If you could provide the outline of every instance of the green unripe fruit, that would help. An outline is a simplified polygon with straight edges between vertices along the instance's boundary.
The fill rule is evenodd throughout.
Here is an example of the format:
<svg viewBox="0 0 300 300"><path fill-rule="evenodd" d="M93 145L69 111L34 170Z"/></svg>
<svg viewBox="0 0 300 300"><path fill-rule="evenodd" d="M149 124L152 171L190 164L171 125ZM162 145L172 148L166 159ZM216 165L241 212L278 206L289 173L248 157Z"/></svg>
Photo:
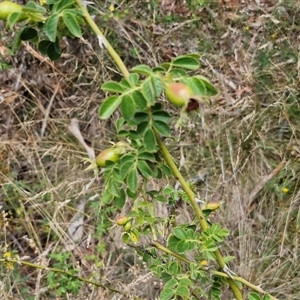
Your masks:
<svg viewBox="0 0 300 300"><path fill-rule="evenodd" d="M107 149L106 149L99 153L97 157L96 158L96 163L98 167L106 167L106 161L110 161L115 162L119 159L122 154L126 153L126 152L128 149L128 144L125 142L121 141L117 143L112 147Z"/></svg>
<svg viewBox="0 0 300 300"><path fill-rule="evenodd" d="M127 222L124 226L124 230L125 232L129 232L132 226L132 223L131 222Z"/></svg>
<svg viewBox="0 0 300 300"><path fill-rule="evenodd" d="M106 161L111 161L115 162L119 159L120 155L119 150L116 148L112 148L114 147L106 149L99 153L97 157L96 158L96 163L98 167L106 167Z"/></svg>
<svg viewBox="0 0 300 300"><path fill-rule="evenodd" d="M22 10L22 6L18 4L14 3L10 1L4 1L0 3L0 19L5 20L7 20L8 16L13 13L16 12L20 12Z"/></svg>
<svg viewBox="0 0 300 300"><path fill-rule="evenodd" d="M204 206L203 210L207 210L212 211L216 210L220 207L220 203L216 202L210 202L208 203L207 203L205 207Z"/></svg>
<svg viewBox="0 0 300 300"><path fill-rule="evenodd" d="M169 102L175 106L180 108L186 105L193 94L193 92L190 87L185 84L177 82L174 82L166 85L165 94Z"/></svg>
<svg viewBox="0 0 300 300"><path fill-rule="evenodd" d="M117 224L121 226L123 226L127 224L129 220L129 218L125 216L119 216L116 221Z"/></svg>

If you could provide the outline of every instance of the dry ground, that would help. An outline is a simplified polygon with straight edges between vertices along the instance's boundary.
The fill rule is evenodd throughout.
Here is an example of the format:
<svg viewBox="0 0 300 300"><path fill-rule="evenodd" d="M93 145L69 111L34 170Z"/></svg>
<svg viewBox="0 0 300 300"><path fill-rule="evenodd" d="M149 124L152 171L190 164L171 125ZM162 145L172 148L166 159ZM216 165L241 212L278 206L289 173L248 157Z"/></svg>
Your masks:
<svg viewBox="0 0 300 300"><path fill-rule="evenodd" d="M220 95L213 100L213 105L193 117L189 124L176 133L176 141L167 142L175 158L185 160L182 171L189 178L199 173L205 175L206 181L198 190L205 199L223 202L222 210L214 217L232 232L223 252L236 257L231 266L237 273L281 299L300 299L299 258L300 253L299 128L300 95L299 88L300 73L299 52L300 28L300 1L258 1L225 1L191 8L181 5L181 1L146 1L142 4L138 1L122 2L115 12L115 19L105 17L110 3L95 4L96 21L102 26L107 36L129 67L139 63L155 64L187 52L200 52L202 66L198 73L207 76L220 89ZM110 220L116 218L113 208L99 205L102 183L101 179L91 183L91 174L84 171L85 152L68 130L71 118L78 117L83 135L97 151L106 148L114 137L114 120L102 121L98 119L97 110L105 95L99 89L103 82L111 79L118 80L120 76L108 56L99 48L93 35L87 33L81 41L65 40L63 58L54 64L38 54L32 45L25 43L16 56L10 56L6 51L14 34L2 26L0 32L2 38L0 46L1 62L9 65L9 69L0 72L0 227L0 255L15 249L21 258L34 263L54 264L48 253L62 253L69 246L72 256L66 258L73 267L80 261L83 275L146 299L156 299L159 289L159 281L155 279L130 248L124 249L117 237L118 233ZM77 295L71 293L61 297L47 288L46 272L23 266L11 268L2 264L0 268L0 299L123 299L120 296L86 284ZM74 249L70 245L70 223L83 201L87 201L84 214L84 225L80 244ZM186 212L178 211L187 218L191 217Z"/></svg>

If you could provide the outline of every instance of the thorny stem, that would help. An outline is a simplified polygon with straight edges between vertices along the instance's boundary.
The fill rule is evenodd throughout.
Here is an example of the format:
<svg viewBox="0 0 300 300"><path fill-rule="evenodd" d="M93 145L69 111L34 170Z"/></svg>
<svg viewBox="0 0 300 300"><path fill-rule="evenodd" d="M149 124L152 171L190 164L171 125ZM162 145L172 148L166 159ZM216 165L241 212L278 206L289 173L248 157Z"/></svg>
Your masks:
<svg viewBox="0 0 300 300"><path fill-rule="evenodd" d="M203 231L205 231L209 226L204 216L202 211L199 207L195 199L195 195L183 177L181 173L177 167L173 159L165 145L162 141L157 132L155 132L158 145L163 156L166 162L167 163L176 179L180 182L182 188L188 197L191 205L195 213ZM237 300L242 300L243 298L242 294L239 288L233 279L229 277L227 280L228 283ZM225 262L221 253L219 249L214 252L217 262L222 270L225 266Z"/></svg>
<svg viewBox="0 0 300 300"><path fill-rule="evenodd" d="M84 5L83 5L81 0L76 0L76 3L83 13L83 17L84 17L87 23L95 34L97 35L99 42L100 47L104 46L123 75L126 80L129 76L129 72L126 67L119 55L117 53L107 40L105 36L104 36L102 32L91 17L91 16Z"/></svg>
<svg viewBox="0 0 300 300"><path fill-rule="evenodd" d="M72 273L71 272L56 268L48 267L41 265L21 260L8 258L4 258L6 259L0 259L0 262L7 263L5 264L14 263L20 265L24 265L30 267L43 270L46 271L51 271L57 273L63 274L79 280L102 288L122 295L126 297L130 297L131 296L110 286L106 286L98 282L79 276ZM138 297L134 297L133 299L138 300L142 300L142 299Z"/></svg>
<svg viewBox="0 0 300 300"><path fill-rule="evenodd" d="M195 263L165 247L156 241L154 243L153 241L153 246L163 252L173 256L180 260L189 264ZM243 278L238 276L233 276L233 279L240 282L254 290L264 295L268 293L259 287L249 282ZM214 275L217 276L229 279L230 277L229 275L223 272L218 271L210 270L204 267L201 267L201 270L209 272ZM273 300L277 300L279 299L274 297L270 295L269 294L270 299Z"/></svg>

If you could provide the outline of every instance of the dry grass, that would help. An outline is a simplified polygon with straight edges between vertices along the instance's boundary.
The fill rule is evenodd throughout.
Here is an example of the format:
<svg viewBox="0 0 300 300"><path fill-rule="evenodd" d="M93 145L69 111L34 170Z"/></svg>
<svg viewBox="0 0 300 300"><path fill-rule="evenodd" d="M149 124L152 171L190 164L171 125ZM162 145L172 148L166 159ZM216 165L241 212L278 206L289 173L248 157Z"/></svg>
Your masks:
<svg viewBox="0 0 300 300"><path fill-rule="evenodd" d="M197 50L202 53L202 67L199 73L208 77L219 87L220 95L203 112L193 116L189 124L176 133L176 141L167 142L174 156L185 161L182 170L188 179L199 172L208 176L199 192L205 199L223 202L222 209L214 218L233 232L222 252L236 257L231 268L255 284L259 285L280 299L298 299L300 292L299 269L300 239L299 146L299 63L298 59L299 3L290 1L276 5L266 0L264 6L257 5L258 1L230 7L230 1L226 1L228 6L207 7L194 16L181 9L183 16L170 16L168 10L175 11L176 7L167 7L159 14L145 5L121 6L118 21L107 20L107 28L115 28L115 32L107 30L108 36L129 66L139 63L155 64L176 55ZM63 58L58 62L52 63L44 59L29 45L25 43L17 57L5 57L12 69L0 73L0 151L1 213L0 254L16 249L20 257L35 263L52 265L51 252L61 253L67 249L72 249L69 261L73 267L79 267L82 275L143 298L152 299L157 297L160 285L130 248L123 249L112 221L115 212L99 203L102 186L101 178L93 183L82 162L86 153L67 129L71 118L78 117L84 137L92 143L96 151L105 148L114 137L114 120L100 121L97 116L97 108L105 96L99 88L104 81L119 78L119 74L107 56L97 47L93 36L86 35L84 41L66 40ZM47 289L46 272L22 266L11 269L0 265L0 299L58 299L56 293ZM87 202L84 213L84 225L81 242L73 246L68 230L71 221L83 200ZM69 294L66 299L119 299L123 297L85 284L78 295ZM1 43L1 50L10 45L8 38ZM138 8L139 14L132 16L132 7ZM9 33L2 31L3 37Z"/></svg>

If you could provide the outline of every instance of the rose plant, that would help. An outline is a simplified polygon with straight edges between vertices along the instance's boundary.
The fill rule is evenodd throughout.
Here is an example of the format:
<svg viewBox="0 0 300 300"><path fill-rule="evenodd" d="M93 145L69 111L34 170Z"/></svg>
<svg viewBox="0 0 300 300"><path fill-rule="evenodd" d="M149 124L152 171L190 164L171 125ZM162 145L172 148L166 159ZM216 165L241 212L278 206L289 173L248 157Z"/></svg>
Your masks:
<svg viewBox="0 0 300 300"><path fill-rule="evenodd" d="M217 90L205 76L194 75L194 71L199 70L199 55L195 53L175 57L169 62L164 62L154 67L146 65L137 65L128 70L119 56L107 40L81 1L69 0L48 0L44 6L30 0L24 7L4 2L0 3L0 8L6 5L6 10L0 13L1 18L6 20L7 26L13 28L17 22L24 22L15 39L15 52L23 39L31 41L41 53L53 60L59 59L61 55L60 41L64 36L81 37L86 26L92 30L101 47L107 50L123 75L121 81L107 81L100 88L110 95L99 106L99 118L108 120L118 109L121 116L116 122L116 139L122 141L109 148L102 151L96 158L96 165L104 169L105 186L101 199L103 205L111 205L120 210L125 204L126 199L133 199L135 208L126 216L119 217L116 221L118 225L123 226L124 232L122 237L124 242L132 245L147 264L150 270L165 283L160 295L160 299L221 299L222 291L228 284L236 300L244 299L241 285L253 290L248 295L248 299L276 299L257 286L236 275L228 268L227 263L231 258L222 256L220 248L229 232L219 224L212 224L209 219L210 213L218 209L219 203L205 203L202 207L197 203L195 194L191 186L183 177L164 143L164 139L173 137L170 125L171 117L165 108L166 99L173 105L181 109L181 114L188 114L198 109L202 102L218 94ZM152 206L158 201L172 207L178 199L178 192L172 185L155 192L148 190L146 184L149 179L163 179L161 178L176 179L181 184L183 196L192 209L196 220L195 224L173 225L164 245L160 241L165 240L158 226L161 220L153 212ZM150 243L141 247L141 236L149 235ZM204 282L211 285L208 293L203 287ZM187 259L190 252L194 253L193 260ZM14 262L27 263L16 260L10 260ZM1 260L7 263L8 259Z"/></svg>

